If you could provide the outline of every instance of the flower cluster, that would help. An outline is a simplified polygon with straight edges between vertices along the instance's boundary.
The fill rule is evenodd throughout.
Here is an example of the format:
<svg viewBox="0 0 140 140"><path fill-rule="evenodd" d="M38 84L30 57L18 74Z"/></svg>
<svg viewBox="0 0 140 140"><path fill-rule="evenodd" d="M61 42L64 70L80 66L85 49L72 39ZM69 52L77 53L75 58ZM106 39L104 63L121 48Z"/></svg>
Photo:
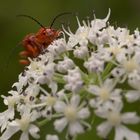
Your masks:
<svg viewBox="0 0 140 140"><path fill-rule="evenodd" d="M28 140L31 135L34 139L59 140L66 139L70 140L77 139L79 134L96 129L98 136L103 139L114 140L140 140L139 132L135 129L136 128L140 127L140 111L138 113L140 100L140 88L139 84L140 80L140 33L137 28L131 35L129 29L111 26L108 21L110 14L110 9L106 19L99 19L95 18L91 21L85 21L81 24L77 17L78 24L78 28L74 34L71 31L69 27L68 30L64 29L65 35L68 35L68 40L66 41L65 37L54 41L51 45L49 45L45 53L41 54L36 58L32 59L29 58L30 62L29 66L25 67L24 71L19 75L18 82L14 83L8 96L1 95L7 108L5 111L0 113L0 123L1 133L0 140L8 140L16 133L20 131L21 133L20 140ZM52 125L53 133L46 129L41 129L48 125L49 121ZM46 131L46 138L42 138L39 133L41 130ZM135 126L134 129L131 125Z"/></svg>

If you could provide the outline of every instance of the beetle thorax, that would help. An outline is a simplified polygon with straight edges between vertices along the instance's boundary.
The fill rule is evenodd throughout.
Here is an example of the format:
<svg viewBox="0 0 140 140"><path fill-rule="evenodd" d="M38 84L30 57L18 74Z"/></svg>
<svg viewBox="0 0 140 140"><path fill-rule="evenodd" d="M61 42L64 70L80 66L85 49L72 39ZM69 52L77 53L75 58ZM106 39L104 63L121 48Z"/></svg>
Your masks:
<svg viewBox="0 0 140 140"><path fill-rule="evenodd" d="M38 42L42 43L46 43L48 46L51 42L52 44L52 40L53 42L59 35L59 31L58 31L54 29L46 28L42 28L37 32L36 36L36 40L37 38Z"/></svg>

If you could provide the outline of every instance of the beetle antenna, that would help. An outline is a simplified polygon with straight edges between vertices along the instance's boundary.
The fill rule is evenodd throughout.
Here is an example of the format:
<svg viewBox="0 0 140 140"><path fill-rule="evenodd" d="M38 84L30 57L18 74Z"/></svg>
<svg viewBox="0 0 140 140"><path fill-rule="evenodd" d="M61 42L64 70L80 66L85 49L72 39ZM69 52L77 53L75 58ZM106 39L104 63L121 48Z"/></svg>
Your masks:
<svg viewBox="0 0 140 140"><path fill-rule="evenodd" d="M17 15L17 17L26 17L34 21L43 28L45 28L39 21L32 17L28 15L20 14L22 15Z"/></svg>
<svg viewBox="0 0 140 140"><path fill-rule="evenodd" d="M65 13L61 13L56 16L51 23L50 28L51 29L55 22L57 18L58 18L64 15L73 14L70 12L63 12Z"/></svg>

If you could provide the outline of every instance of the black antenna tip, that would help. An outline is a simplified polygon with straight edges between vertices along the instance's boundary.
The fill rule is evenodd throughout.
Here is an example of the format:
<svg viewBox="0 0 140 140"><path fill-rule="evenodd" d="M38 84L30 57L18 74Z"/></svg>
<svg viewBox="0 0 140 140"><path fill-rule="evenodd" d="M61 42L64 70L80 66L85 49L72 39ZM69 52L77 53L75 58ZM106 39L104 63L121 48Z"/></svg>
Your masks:
<svg viewBox="0 0 140 140"><path fill-rule="evenodd" d="M16 15L16 17L25 17L30 19L34 21L43 28L45 28L40 22L33 17L28 15L22 14L18 14L20 15Z"/></svg>
<svg viewBox="0 0 140 140"><path fill-rule="evenodd" d="M72 15L74 13L70 12L65 12L61 13L55 16L55 17L52 22L50 26L51 29L53 25L57 18L62 17L60 16L71 14Z"/></svg>

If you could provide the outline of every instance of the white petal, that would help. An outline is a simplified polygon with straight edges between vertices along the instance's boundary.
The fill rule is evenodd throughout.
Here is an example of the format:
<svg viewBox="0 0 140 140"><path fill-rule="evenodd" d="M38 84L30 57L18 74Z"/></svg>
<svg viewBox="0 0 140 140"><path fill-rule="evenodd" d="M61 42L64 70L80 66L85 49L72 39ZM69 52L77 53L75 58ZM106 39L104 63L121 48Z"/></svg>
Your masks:
<svg viewBox="0 0 140 140"><path fill-rule="evenodd" d="M13 107L11 108L7 108L9 109L1 113L0 114L0 122L1 132L6 128L8 123L9 123L9 120L12 120L14 116L14 108Z"/></svg>
<svg viewBox="0 0 140 140"><path fill-rule="evenodd" d="M32 137L37 139L40 138L39 134L36 134L40 131L38 127L34 125L30 125L29 132L30 133Z"/></svg>
<svg viewBox="0 0 140 140"><path fill-rule="evenodd" d="M83 127L82 126L79 122L72 122L74 123L70 123L69 126L68 130L70 135L73 136L75 136L77 134L85 132L84 131Z"/></svg>
<svg viewBox="0 0 140 140"><path fill-rule="evenodd" d="M46 138L46 140L59 140L58 136L56 135L47 135Z"/></svg>
<svg viewBox="0 0 140 140"><path fill-rule="evenodd" d="M122 126L117 127L115 130L115 140L124 140L125 137L127 140L140 140L140 138L138 134L137 133L130 130L124 126L120 125Z"/></svg>
<svg viewBox="0 0 140 140"><path fill-rule="evenodd" d="M104 87L111 91L113 88L113 86L111 86L115 83L114 82L112 79L108 79L104 81L106 82L103 83L103 87Z"/></svg>
<svg viewBox="0 0 140 140"><path fill-rule="evenodd" d="M106 22L107 22L109 18L111 13L111 9L109 7L108 13L105 19L102 19Z"/></svg>
<svg viewBox="0 0 140 140"><path fill-rule="evenodd" d="M110 131L111 131L112 127L107 121L106 121L102 123L97 127L97 131L98 135L104 138L106 138Z"/></svg>
<svg viewBox="0 0 140 140"><path fill-rule="evenodd" d="M98 107L98 108L99 109L95 110L95 114L100 117L106 119L108 115L108 110L107 112L106 108L103 108L106 106L102 107Z"/></svg>
<svg viewBox="0 0 140 140"><path fill-rule="evenodd" d="M7 126L9 122L10 121L1 121L0 119L0 121L1 125L0 123L1 128L1 132L3 132Z"/></svg>
<svg viewBox="0 0 140 140"><path fill-rule="evenodd" d="M52 82L52 80L49 85L49 89L50 87L52 91L52 93L56 93L57 91L57 87L58 89L56 82Z"/></svg>
<svg viewBox="0 0 140 140"><path fill-rule="evenodd" d="M7 116L11 119L13 119L15 114L14 109L14 107L12 107L8 109Z"/></svg>
<svg viewBox="0 0 140 140"><path fill-rule="evenodd" d="M75 35L71 35L68 42L69 49L75 46L78 42L77 37Z"/></svg>
<svg viewBox="0 0 140 140"><path fill-rule="evenodd" d="M89 117L90 113L88 108L82 108L78 113L78 117L81 119L85 119Z"/></svg>
<svg viewBox="0 0 140 140"><path fill-rule="evenodd" d="M28 132L23 132L20 137L20 140L29 140Z"/></svg>
<svg viewBox="0 0 140 140"><path fill-rule="evenodd" d="M110 99L114 100L116 102L121 102L122 98L121 100L122 97L120 93L121 93L121 90L117 89L115 90L111 93L111 95Z"/></svg>
<svg viewBox="0 0 140 140"><path fill-rule="evenodd" d="M3 134L0 138L0 140L7 140L11 137L17 132L21 129L17 126L11 126L9 125Z"/></svg>
<svg viewBox="0 0 140 140"><path fill-rule="evenodd" d="M79 104L80 100L80 96L78 95L73 95L70 101L70 104L75 107L77 107Z"/></svg>
<svg viewBox="0 0 140 140"><path fill-rule="evenodd" d="M65 103L61 101L57 101L55 105L54 106L55 111L61 113L62 111L63 113L66 107L66 104Z"/></svg>
<svg viewBox="0 0 140 140"><path fill-rule="evenodd" d="M57 92L57 94L59 98L60 99L64 99L65 94L64 91L65 90L59 90L61 91Z"/></svg>
<svg viewBox="0 0 140 140"><path fill-rule="evenodd" d="M97 103L95 99L91 99L90 102L89 102L91 107L95 108L97 105Z"/></svg>
<svg viewBox="0 0 140 140"><path fill-rule="evenodd" d="M116 67L111 71L111 74L115 77L120 77L125 73L124 69Z"/></svg>
<svg viewBox="0 0 140 140"><path fill-rule="evenodd" d="M55 120L54 124L55 130L59 131L57 132L62 132L63 130L66 126L68 122L67 122L66 118L60 118L62 119Z"/></svg>
<svg viewBox="0 0 140 140"><path fill-rule="evenodd" d="M124 113L122 116L122 122L126 124L136 124L140 122L140 116L139 118L136 114L136 112L130 112L128 113Z"/></svg>
<svg viewBox="0 0 140 140"><path fill-rule="evenodd" d="M122 110L123 106L123 102L121 101L117 102L116 101L113 105L112 103L112 109L113 107L114 111L120 112Z"/></svg>
<svg viewBox="0 0 140 140"><path fill-rule="evenodd" d="M99 95L99 90L100 90L98 86L94 85L90 85L88 89L88 91L94 95Z"/></svg>
<svg viewBox="0 0 140 140"><path fill-rule="evenodd" d="M128 92L127 93L125 96L127 100L127 101L131 103L132 102L134 102L140 99L140 91L131 90Z"/></svg>

